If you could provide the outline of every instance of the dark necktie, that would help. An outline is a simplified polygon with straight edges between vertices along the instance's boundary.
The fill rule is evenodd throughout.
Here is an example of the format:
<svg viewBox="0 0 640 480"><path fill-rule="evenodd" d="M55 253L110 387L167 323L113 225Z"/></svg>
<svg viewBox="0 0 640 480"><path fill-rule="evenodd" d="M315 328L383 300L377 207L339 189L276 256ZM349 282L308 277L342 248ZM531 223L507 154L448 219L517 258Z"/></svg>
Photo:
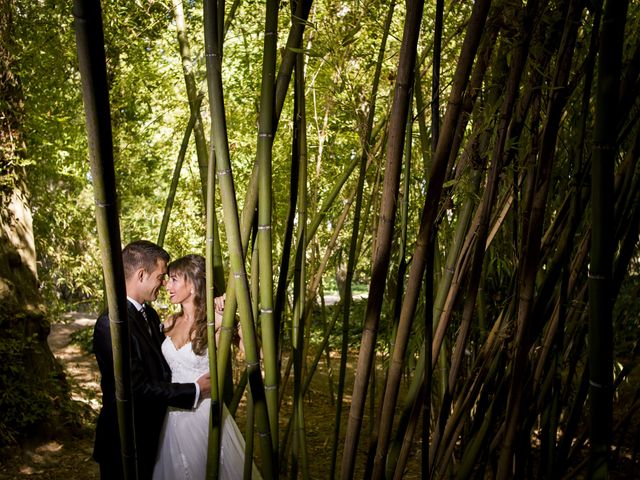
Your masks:
<svg viewBox="0 0 640 480"><path fill-rule="evenodd" d="M150 336L153 337L151 325L150 325L148 317L146 313L145 307L144 304L140 310L140 312L144 318L147 329Z"/></svg>

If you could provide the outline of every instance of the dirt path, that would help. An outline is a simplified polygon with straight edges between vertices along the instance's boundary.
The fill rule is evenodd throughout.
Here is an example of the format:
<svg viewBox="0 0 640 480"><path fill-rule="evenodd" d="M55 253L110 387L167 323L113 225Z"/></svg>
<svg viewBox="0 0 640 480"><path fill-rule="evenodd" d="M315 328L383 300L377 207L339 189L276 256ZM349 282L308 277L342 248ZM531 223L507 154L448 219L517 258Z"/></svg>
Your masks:
<svg viewBox="0 0 640 480"><path fill-rule="evenodd" d="M92 480L99 478L97 465L91 457L93 446L93 430L89 427L82 434L38 444L25 445L21 452L3 460L0 470L0 479ZM65 322L53 324L48 340L52 352L64 367L72 389L72 398L88 406L87 410L96 415L99 407L99 377L94 357L86 353L77 345L69 343L71 333L92 325L96 320L80 314L71 314L65 317Z"/></svg>

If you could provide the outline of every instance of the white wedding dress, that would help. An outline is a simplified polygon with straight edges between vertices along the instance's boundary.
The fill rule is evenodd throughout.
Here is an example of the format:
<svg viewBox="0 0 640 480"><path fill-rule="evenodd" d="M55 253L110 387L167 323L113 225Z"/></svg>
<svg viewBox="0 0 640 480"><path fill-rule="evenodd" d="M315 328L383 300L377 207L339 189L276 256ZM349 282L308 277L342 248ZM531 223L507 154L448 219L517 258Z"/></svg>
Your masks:
<svg viewBox="0 0 640 480"><path fill-rule="evenodd" d="M169 408L161 434L159 448L152 480L200 480L205 478L206 474L209 421L210 399L207 398L199 403L196 409L188 410ZM225 406L223 404L219 480L235 480L243 478L245 441L237 425ZM208 355L198 356L194 353L190 342L177 350L169 336L162 343L162 351L171 369L173 382L184 383L195 382L201 375L209 370ZM252 463L252 479L262 479L254 463Z"/></svg>

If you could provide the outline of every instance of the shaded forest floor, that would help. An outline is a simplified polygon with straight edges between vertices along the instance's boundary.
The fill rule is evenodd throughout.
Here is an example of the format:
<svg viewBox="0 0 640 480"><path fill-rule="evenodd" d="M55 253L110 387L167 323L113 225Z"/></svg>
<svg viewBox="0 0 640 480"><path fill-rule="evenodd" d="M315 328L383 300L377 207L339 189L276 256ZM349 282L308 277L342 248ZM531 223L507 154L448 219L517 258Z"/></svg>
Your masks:
<svg viewBox="0 0 640 480"><path fill-rule="evenodd" d="M78 479L94 480L99 478L98 466L92 459L94 424L100 405L99 374L94 356L88 353L77 343L70 340L74 332L91 331L95 318L73 313L65 322L54 324L48 340L53 353L63 366L72 390L72 399L77 402L79 415L83 416L84 420L82 429L48 442L23 446L21 451L4 452L0 460L0 480L11 479L63 480ZM310 478L314 479L329 478L330 454L333 435L333 419L335 415L335 404L333 400L339 371L339 359L332 355L331 361L333 384L329 385L329 373L325 359L321 360L306 398L305 419ZM291 398L290 394L283 400L281 416L281 436L291 413ZM404 478L409 479L419 478L419 461L420 451L415 451L412 457L410 469ZM347 384L349 390L353 384L353 373L358 352L351 352L349 360ZM236 417L240 428L244 430L244 403L241 403ZM348 415L350 396L346 396L343 409L344 426ZM365 418L361 437L367 438L368 426ZM362 472L356 471L356 478L362 478ZM341 442L339 450L338 469L340 464ZM291 388L292 380L289 380L287 388ZM344 438L344 427L340 434Z"/></svg>

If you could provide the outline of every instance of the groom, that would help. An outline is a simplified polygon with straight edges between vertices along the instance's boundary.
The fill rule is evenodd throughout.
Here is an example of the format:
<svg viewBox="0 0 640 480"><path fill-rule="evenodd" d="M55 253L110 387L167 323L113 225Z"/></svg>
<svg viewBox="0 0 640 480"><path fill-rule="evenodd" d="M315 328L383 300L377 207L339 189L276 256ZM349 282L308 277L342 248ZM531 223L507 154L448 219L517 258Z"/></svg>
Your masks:
<svg viewBox="0 0 640 480"><path fill-rule="evenodd" d="M188 384L171 383L171 371L161 352L161 344L164 337L160 330L160 320L155 310L144 302L154 301L165 281L169 256L165 250L150 241L135 241L126 246L122 253L128 303L128 315L131 350L131 378L133 393L135 444L137 458L138 478L142 480L151 479L153 471L161 429L168 406L189 409L196 405L200 397L208 396L210 392L210 379L208 374L199 378L196 383ZM109 318L107 311L96 320L93 341L93 347L101 374L102 406L97 423L93 457L100 464L100 475L102 480L123 479L123 471L116 404L114 371Z"/></svg>

